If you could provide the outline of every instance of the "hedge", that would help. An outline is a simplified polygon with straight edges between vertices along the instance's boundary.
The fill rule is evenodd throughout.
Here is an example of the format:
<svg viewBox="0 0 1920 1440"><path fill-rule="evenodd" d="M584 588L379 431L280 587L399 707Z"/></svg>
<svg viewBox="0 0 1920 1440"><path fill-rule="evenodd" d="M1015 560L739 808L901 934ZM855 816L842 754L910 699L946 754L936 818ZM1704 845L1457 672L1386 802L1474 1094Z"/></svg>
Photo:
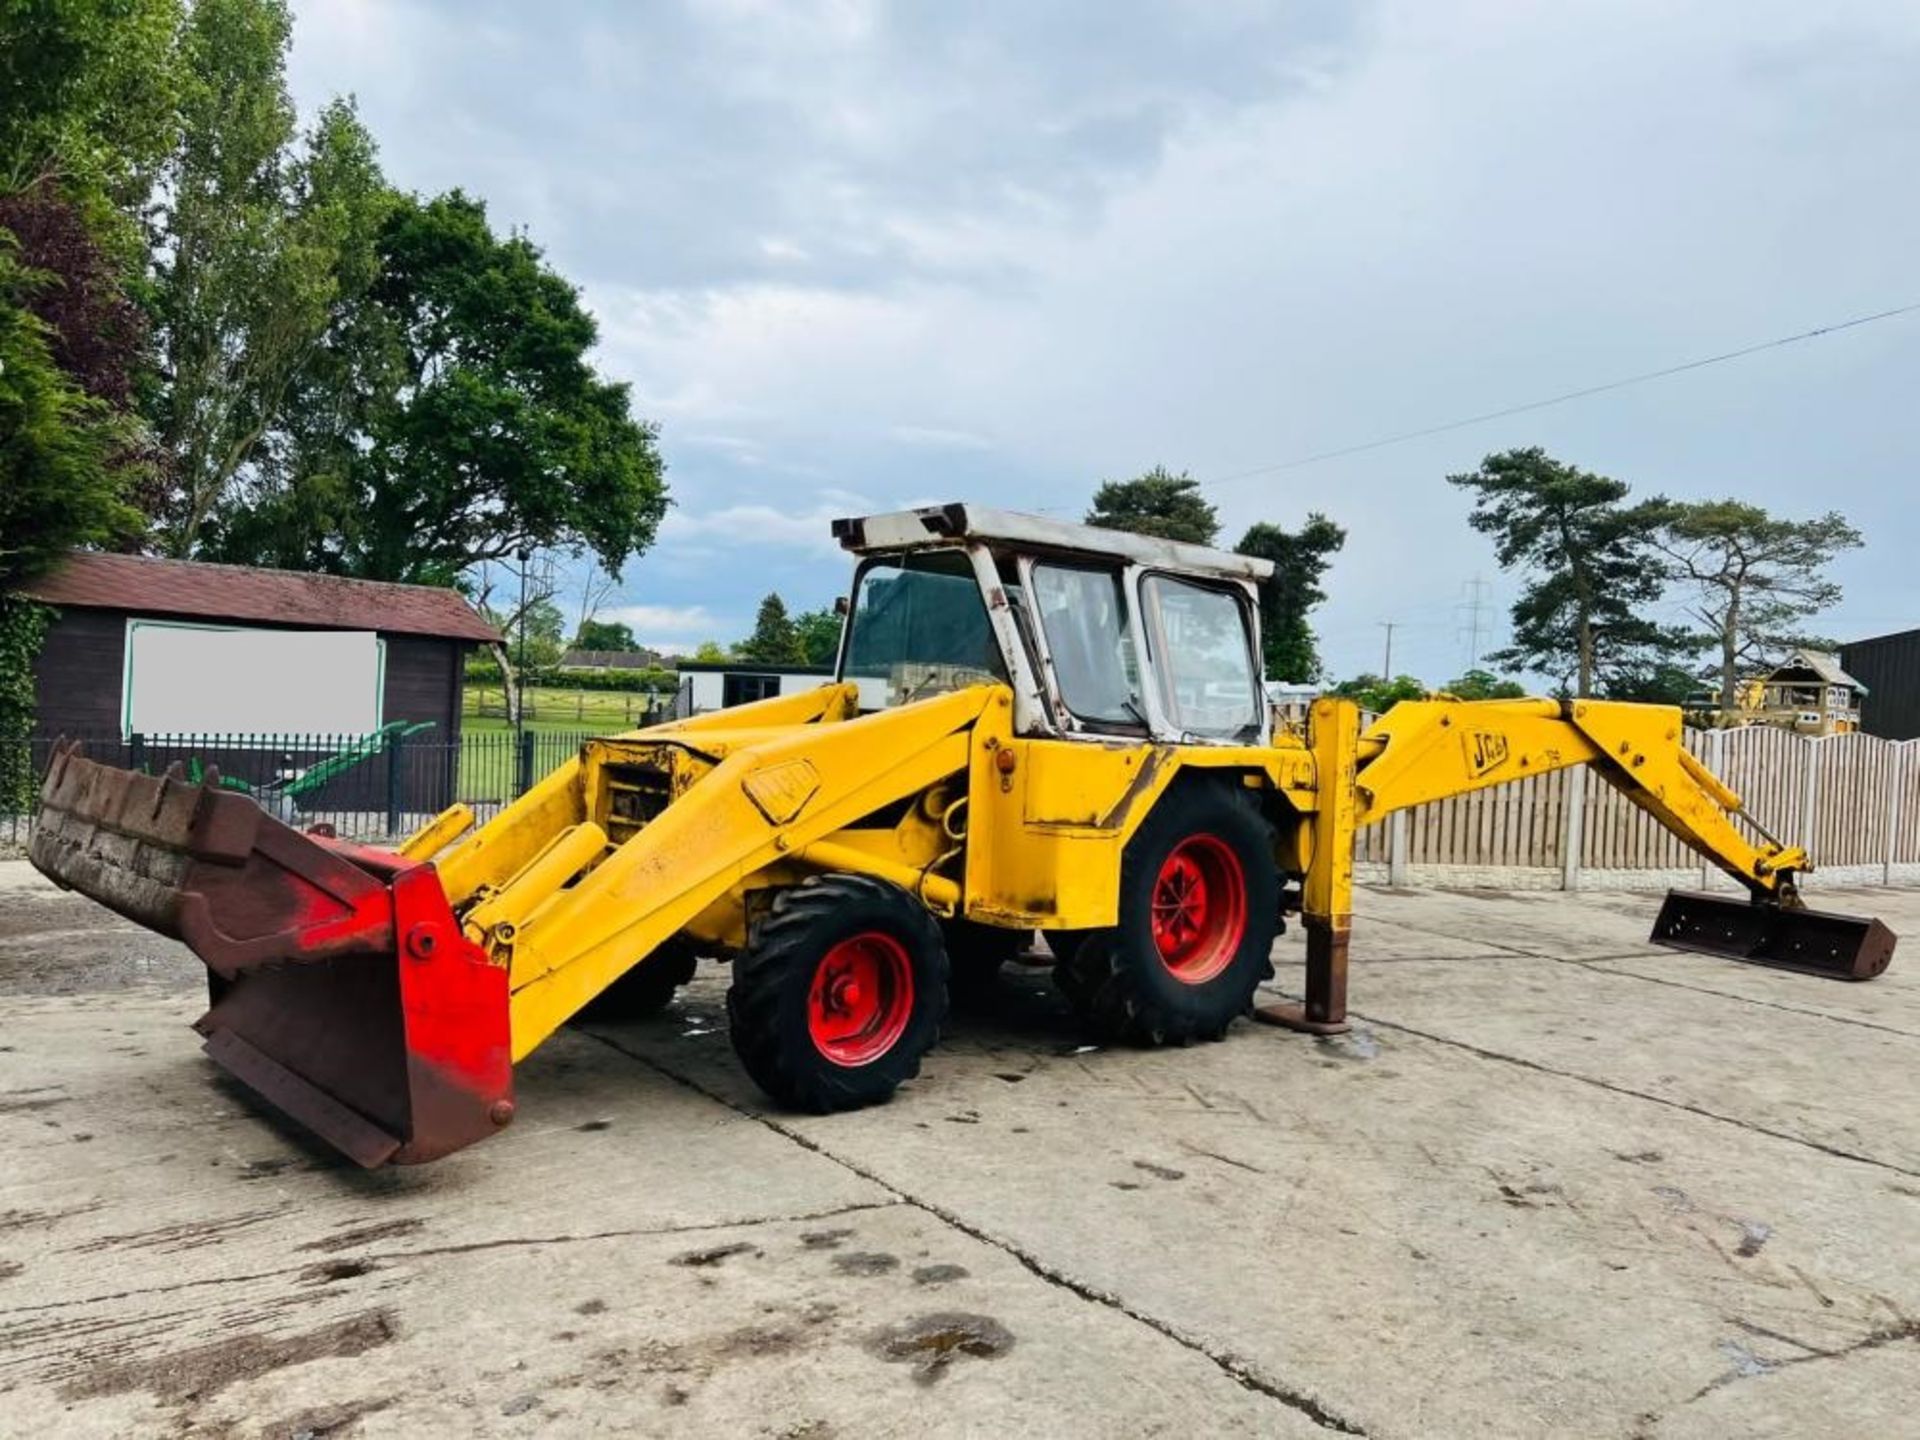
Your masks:
<svg viewBox="0 0 1920 1440"><path fill-rule="evenodd" d="M524 676L524 683L530 688L552 688L639 693L674 692L680 681L676 672L657 668L637 670L590 670L559 667L529 667ZM496 662L476 660L467 664L464 680L471 685L501 685L503 676Z"/></svg>

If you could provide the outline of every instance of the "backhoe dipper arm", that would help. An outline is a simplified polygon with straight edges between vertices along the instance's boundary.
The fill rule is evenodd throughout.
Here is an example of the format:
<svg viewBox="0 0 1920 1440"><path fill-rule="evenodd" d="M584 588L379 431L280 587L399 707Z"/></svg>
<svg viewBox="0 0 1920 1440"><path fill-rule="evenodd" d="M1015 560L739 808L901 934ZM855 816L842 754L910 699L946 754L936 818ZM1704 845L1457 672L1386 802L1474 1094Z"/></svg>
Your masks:
<svg viewBox="0 0 1920 1440"><path fill-rule="evenodd" d="M1680 711L1673 707L1586 700L1525 699L1469 702L1439 699L1398 704L1358 738L1356 826L1376 823L1394 811L1576 765L1589 765L1638 807L1759 898L1790 906L1798 903L1792 876L1810 867L1806 851L1764 838L1757 845L1733 822L1744 813L1741 799L1685 749Z"/></svg>
<svg viewBox="0 0 1920 1440"><path fill-rule="evenodd" d="M1354 838L1359 830L1403 809L1573 766L1590 765L1626 797L1747 889L1755 905L1730 905L1714 896L1671 894L1654 931L1655 943L1859 979L1881 973L1892 951L1892 935L1876 922L1801 909L1794 876L1810 868L1805 850L1773 841L1750 816L1758 845L1734 821L1744 814L1741 798L1687 752L1677 708L1603 701L1530 699L1470 702L1444 698L1400 703L1362 734L1353 702L1329 697L1314 702L1311 731L1316 797L1301 905L1307 944L1305 994L1301 1003L1264 1006L1255 1013L1267 1022L1323 1035L1345 1030L1348 954L1352 912Z"/></svg>

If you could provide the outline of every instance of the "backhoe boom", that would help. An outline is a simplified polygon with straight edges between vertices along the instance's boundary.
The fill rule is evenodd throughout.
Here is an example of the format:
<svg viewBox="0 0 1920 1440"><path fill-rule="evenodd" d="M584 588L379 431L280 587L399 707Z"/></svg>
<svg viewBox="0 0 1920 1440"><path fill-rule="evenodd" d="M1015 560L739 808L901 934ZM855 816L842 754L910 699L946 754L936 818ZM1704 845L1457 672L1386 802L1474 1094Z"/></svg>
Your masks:
<svg viewBox="0 0 1920 1440"><path fill-rule="evenodd" d="M1397 704L1358 739L1358 825L1375 824L1395 811L1535 775L1585 764L1701 855L1754 894L1794 905L1793 876L1809 864L1805 851L1763 838L1755 844L1735 822L1746 814L1740 798L1686 750L1681 717L1676 708L1593 700L1559 701L1544 699L1465 701L1438 699Z"/></svg>

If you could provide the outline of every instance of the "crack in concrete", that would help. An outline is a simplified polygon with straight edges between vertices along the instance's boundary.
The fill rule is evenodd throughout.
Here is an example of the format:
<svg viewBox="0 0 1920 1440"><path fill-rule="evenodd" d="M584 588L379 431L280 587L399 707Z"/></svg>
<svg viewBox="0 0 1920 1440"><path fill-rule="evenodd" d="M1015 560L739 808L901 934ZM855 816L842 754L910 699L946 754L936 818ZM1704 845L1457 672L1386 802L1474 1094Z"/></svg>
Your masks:
<svg viewBox="0 0 1920 1440"><path fill-rule="evenodd" d="M413 1248L356 1252L353 1258L370 1262L389 1262L512 1248L535 1248L616 1239L675 1236L789 1223L811 1223L866 1211L893 1208L907 1202L884 1183L890 1199L861 1202L807 1212L650 1227L638 1227L545 1236L512 1236L480 1241ZM313 1268L312 1260L303 1263L242 1274L227 1274L49 1302L0 1309L0 1317L53 1311L216 1286L251 1283L305 1273Z"/></svg>
<svg viewBox="0 0 1920 1440"><path fill-rule="evenodd" d="M1913 1178L1920 1178L1920 1171L1896 1163L1663 1096L1498 1051L1409 1025L1356 1011L1349 1011L1349 1017L1377 1027L1411 1035L1472 1054L1484 1059L1583 1084L1704 1118L1832 1156ZM1276 985L1263 985L1259 988L1293 1002L1304 998Z"/></svg>
<svg viewBox="0 0 1920 1440"><path fill-rule="evenodd" d="M920 1210L970 1238L1000 1251L1043 1282L1071 1293L1083 1301L1111 1309L1204 1358L1244 1388L1271 1399L1303 1415L1323 1429L1335 1433L1366 1437L1370 1432L1313 1397L1261 1371L1250 1362L1217 1347L1163 1319L1128 1304L1123 1298L1079 1279L1045 1261L1014 1242L990 1233L940 1204L900 1188L864 1166L834 1152L769 1115L748 1108L652 1058L592 1030L583 1033L685 1088L764 1126L793 1143L900 1197L904 1203Z"/></svg>
<svg viewBox="0 0 1920 1440"><path fill-rule="evenodd" d="M1822 1361L1840 1359L1905 1341L1920 1340L1920 1320L1908 1319L1895 1326L1877 1328L1855 1342L1830 1350L1820 1350L1785 1336L1773 1337L1771 1333L1736 1321L1742 1328L1796 1345L1808 1353L1765 1362L1761 1368L1736 1367L1715 1378L1680 1404L1682 1408L1743 1379L1773 1374L1801 1365Z"/></svg>

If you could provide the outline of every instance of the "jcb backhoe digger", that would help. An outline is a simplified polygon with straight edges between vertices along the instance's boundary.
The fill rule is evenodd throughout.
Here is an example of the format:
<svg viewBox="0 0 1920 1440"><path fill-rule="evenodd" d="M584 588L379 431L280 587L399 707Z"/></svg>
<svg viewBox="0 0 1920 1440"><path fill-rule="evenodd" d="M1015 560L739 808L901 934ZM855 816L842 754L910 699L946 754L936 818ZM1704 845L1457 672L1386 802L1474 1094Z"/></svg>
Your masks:
<svg viewBox="0 0 1920 1440"><path fill-rule="evenodd" d="M1686 751L1678 710L1589 700L1401 703L1363 734L1350 701L1318 701L1307 737L1272 734L1261 682L1257 599L1267 562L1205 548L950 504L836 523L837 538L858 558L835 684L597 740L483 825L457 804L393 851L301 834L219 785L112 769L65 748L50 765L30 854L44 873L193 948L210 970L211 1007L196 1024L216 1062L363 1165L430 1160L497 1131L514 1116L512 1066L582 1010L639 1012L664 1006L700 955L731 959L730 1037L750 1075L780 1104L824 1112L883 1100L916 1071L944 1022L949 984L980 980L1043 931L1061 989L1096 1036L1151 1045L1216 1038L1251 1008L1284 914L1301 914L1309 943L1304 1004L1265 1007L1261 1018L1323 1034L1344 1026L1355 832L1403 808L1569 766L1589 765L1748 890L1748 898L1670 896L1653 938L1673 946L1862 979L1884 970L1895 939L1879 922L1804 910L1794 886L1808 856L1741 819L1741 801Z"/></svg>

